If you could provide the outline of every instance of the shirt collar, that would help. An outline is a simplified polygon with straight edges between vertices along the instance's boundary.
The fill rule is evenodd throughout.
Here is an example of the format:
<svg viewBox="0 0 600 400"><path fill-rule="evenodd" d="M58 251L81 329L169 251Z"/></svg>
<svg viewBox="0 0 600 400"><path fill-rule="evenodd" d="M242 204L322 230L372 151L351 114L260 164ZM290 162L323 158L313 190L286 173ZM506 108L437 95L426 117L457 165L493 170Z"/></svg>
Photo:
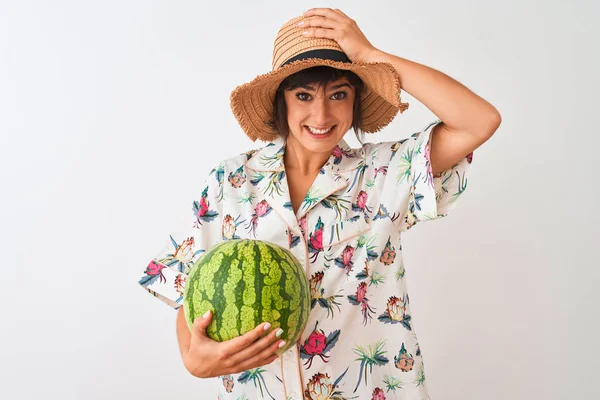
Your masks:
<svg viewBox="0 0 600 400"><path fill-rule="evenodd" d="M278 138L256 151L250 159L246 162L246 166L256 171L265 171L280 172L285 170L283 159L285 154L286 140L279 136ZM352 149L342 137L333 150L329 158L323 166L323 169L328 169L335 173L339 173L354 170L365 163L364 156L364 152L362 148Z"/></svg>

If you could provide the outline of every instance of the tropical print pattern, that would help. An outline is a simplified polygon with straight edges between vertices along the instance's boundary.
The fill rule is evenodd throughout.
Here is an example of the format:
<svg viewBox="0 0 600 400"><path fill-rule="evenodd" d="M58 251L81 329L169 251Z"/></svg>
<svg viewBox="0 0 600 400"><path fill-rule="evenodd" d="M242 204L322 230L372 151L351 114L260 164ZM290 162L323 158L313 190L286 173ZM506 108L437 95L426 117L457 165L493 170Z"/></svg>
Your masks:
<svg viewBox="0 0 600 400"><path fill-rule="evenodd" d="M444 217L450 212L467 186L466 172L472 161L472 153L436 178L432 176L429 154L430 135L434 126L441 122L437 120L420 131L400 141L365 144L355 150L341 140L318 175L296 213L292 209L284 165L285 141L278 139L261 148L224 160L209 173L192 204L189 220L177 231L168 236L167 244L141 272L139 284L160 300L176 309L180 306L188 272L195 261L214 245L222 241L243 238L261 239L287 247L305 267L312 297L309 321L298 343L271 364L237 374L214 378L214 393L201 395L207 399L393 399L416 400L428 399L423 356L418 344L406 281L407 275L402 256L401 235L419 222Z"/></svg>

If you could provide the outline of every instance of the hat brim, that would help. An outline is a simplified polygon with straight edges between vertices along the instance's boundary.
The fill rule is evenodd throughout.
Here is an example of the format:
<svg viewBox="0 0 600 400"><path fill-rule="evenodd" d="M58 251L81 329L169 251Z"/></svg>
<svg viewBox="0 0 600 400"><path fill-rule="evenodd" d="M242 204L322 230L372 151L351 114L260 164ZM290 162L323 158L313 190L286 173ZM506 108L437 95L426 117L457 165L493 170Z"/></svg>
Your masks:
<svg viewBox="0 0 600 400"><path fill-rule="evenodd" d="M408 107L408 103L401 102L400 94L401 90L399 77L394 67L388 63L348 63L316 58L310 58L293 62L271 72L258 76L251 81L235 88L230 95L230 105L234 115L247 136L253 141L260 140L269 142L274 140L279 136L278 132L271 127L265 122L274 119L274 106L276 91L282 81L289 76L301 70L316 66L329 66L337 69L353 71L363 82L366 87L361 96L363 112L363 132L368 133L374 133L380 130L392 121L399 111L404 112Z"/></svg>

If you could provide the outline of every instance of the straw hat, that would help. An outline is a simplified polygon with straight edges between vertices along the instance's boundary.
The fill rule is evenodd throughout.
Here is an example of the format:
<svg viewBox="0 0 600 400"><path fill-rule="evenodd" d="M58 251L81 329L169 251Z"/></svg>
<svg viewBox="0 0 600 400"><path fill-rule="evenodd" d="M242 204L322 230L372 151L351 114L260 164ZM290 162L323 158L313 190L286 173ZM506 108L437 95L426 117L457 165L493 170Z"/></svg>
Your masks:
<svg viewBox="0 0 600 400"><path fill-rule="evenodd" d="M301 16L287 21L279 31L274 43L272 71L258 76L250 82L239 86L232 91L230 98L231 108L239 124L252 141L260 140L271 142L279 137L278 132L268 125L268 121L274 118L274 108L276 91L280 83L289 76L299 71L316 66L328 66L339 69L352 71L364 82L365 88L361 96L362 104L364 132L369 133L377 132L390 123L399 111L403 113L408 107L408 103L402 103L400 97L400 79L394 67L388 63L352 63L335 40L324 38L310 38L302 35L302 28L296 24L305 17Z"/></svg>

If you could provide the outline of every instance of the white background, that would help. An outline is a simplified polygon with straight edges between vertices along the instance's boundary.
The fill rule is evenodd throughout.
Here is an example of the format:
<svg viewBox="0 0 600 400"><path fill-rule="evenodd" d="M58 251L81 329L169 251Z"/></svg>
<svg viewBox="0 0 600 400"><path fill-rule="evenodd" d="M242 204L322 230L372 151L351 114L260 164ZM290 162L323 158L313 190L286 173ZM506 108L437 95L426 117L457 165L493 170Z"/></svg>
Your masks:
<svg viewBox="0 0 600 400"><path fill-rule="evenodd" d="M338 7L356 21L374 47L445 72L493 104L504 119L495 136L475 152L466 192L450 217L421 224L404 236L404 252L414 321L425 360L427 381L432 399L600 399L599 325L598 196L598 70L599 5L591 1L474 1L304 2L96 1L14 1L0 1L0 210L2 325L0 329L0 399L205 399L206 383L189 375L181 363L175 335L175 312L145 292L137 283L149 259L161 249L169 232L184 219L210 165L265 143L248 140L229 109L229 94L236 86L270 70L273 40L282 23L312 7ZM436 118L423 104L404 94L411 108L369 141L398 140L424 127ZM347 142L358 144L350 131Z"/></svg>

